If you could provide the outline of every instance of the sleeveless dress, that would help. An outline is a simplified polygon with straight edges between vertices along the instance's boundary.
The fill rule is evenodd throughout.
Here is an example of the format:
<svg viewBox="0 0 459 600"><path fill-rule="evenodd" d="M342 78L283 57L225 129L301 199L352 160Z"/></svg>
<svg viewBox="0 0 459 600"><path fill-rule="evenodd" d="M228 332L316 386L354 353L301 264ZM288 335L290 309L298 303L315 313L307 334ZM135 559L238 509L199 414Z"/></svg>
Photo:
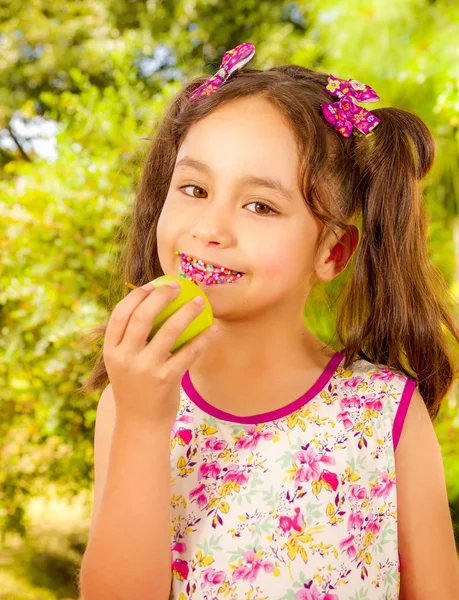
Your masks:
<svg viewBox="0 0 459 600"><path fill-rule="evenodd" d="M345 356L337 351L315 384L300 397L279 410L243 417L224 412L207 403L195 388L187 371L182 380L179 409L171 433L171 600L396 600L400 595L400 557L398 551L395 451L417 380L359 358L346 371L341 367Z"/></svg>

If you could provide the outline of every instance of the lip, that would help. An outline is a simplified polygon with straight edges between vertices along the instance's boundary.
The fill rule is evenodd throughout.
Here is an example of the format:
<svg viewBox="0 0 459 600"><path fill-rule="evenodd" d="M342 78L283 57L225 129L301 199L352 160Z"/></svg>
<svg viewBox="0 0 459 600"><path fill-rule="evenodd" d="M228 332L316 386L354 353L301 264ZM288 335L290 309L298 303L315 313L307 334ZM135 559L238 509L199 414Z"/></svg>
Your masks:
<svg viewBox="0 0 459 600"><path fill-rule="evenodd" d="M181 253L177 252L183 261L183 257L186 257L186 259L192 260L196 269L204 272L221 271L231 271L232 273L244 275L246 273L233 269L230 267L218 264L213 261L197 257L191 254Z"/></svg>

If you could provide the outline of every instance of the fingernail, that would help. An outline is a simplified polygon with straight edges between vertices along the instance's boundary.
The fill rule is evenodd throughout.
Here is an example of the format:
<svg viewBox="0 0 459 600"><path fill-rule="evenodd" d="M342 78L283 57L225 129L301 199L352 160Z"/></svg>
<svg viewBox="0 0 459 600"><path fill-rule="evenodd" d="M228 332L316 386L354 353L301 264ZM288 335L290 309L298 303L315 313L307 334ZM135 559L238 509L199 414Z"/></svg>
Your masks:
<svg viewBox="0 0 459 600"><path fill-rule="evenodd" d="M153 286L151 282L150 282L146 284L142 286L141 285L141 289L149 290L153 289L154 286Z"/></svg>
<svg viewBox="0 0 459 600"><path fill-rule="evenodd" d="M217 334L219 331L218 326L214 325L210 327L210 331L215 334Z"/></svg>
<svg viewBox="0 0 459 600"><path fill-rule="evenodd" d="M172 281L166 284L166 285L172 288L176 289L180 287L180 284L176 281Z"/></svg>

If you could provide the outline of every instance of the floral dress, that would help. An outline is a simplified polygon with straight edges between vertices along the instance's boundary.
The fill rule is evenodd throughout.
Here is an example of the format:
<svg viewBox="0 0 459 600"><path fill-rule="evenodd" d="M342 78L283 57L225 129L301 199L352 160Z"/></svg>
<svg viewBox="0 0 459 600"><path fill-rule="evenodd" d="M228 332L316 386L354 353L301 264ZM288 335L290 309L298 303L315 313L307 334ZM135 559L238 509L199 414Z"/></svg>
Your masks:
<svg viewBox="0 0 459 600"><path fill-rule="evenodd" d="M345 356L338 351L314 385L299 398L278 410L246 417L236 416L213 407L200 396L186 371L182 380L180 405L171 433L171 600L395 600L399 597L400 576L397 528L397 509L395 451L416 381L384 366L358 359L346 370L341 367Z"/></svg>

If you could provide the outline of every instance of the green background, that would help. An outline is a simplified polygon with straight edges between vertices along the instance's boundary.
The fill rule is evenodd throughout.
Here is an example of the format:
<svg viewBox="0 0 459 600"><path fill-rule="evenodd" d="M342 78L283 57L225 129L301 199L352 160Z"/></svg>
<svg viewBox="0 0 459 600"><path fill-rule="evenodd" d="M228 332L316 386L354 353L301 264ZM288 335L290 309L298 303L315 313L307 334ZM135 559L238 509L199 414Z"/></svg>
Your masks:
<svg viewBox="0 0 459 600"><path fill-rule="evenodd" d="M0 5L0 242L2 249L0 281L0 600L78 599L77 574L87 539L92 498L94 421L99 393L83 397L75 392L89 374L97 347L83 336L107 317L110 276L118 251L116 233L128 213L148 142L167 102L189 77L217 71L223 52L246 40L254 43L257 51L249 66L262 69L282 63L295 63L341 77L366 82L382 97L377 106L397 106L417 113L432 130L437 142L436 164L426 180L425 200L430 213L429 254L457 297L459 284L459 6L456 2L417 0L288 2L201 0L160 1L112 0L73 1L4 0ZM445 400L435 427L442 449L450 504L456 532L459 525L458 393L456 385ZM326 342L334 335L333 301L347 276L347 270L324 289L319 287L308 311L308 326ZM331 306L328 312L316 308L325 301Z"/></svg>

